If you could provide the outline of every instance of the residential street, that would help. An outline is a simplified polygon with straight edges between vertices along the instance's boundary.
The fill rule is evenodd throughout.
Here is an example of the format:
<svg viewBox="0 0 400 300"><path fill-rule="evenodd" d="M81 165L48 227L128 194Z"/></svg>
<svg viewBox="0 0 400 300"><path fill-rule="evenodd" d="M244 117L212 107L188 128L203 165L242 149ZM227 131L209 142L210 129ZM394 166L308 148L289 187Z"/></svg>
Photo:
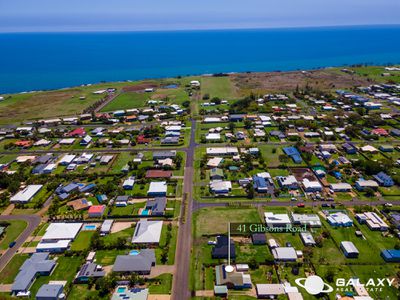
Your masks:
<svg viewBox="0 0 400 300"><path fill-rule="evenodd" d="M177 246L175 258L180 261L176 263L176 272L173 280L172 295L172 299L176 300L189 299L190 297L189 285L190 275L190 260L192 243L191 230L193 199L193 184L194 166L195 138L196 121L191 119L192 127L189 147L187 151L187 156L184 177L184 189L183 193L187 196L183 199L187 202L182 204L181 211L181 221L179 225Z"/></svg>
<svg viewBox="0 0 400 300"><path fill-rule="evenodd" d="M32 234L41 221L41 217L35 214L32 215L4 215L0 216L0 221L17 220L23 220L27 222L27 226L26 228L15 241L16 243L13 248L8 248L0 258L0 273L17 251L24 243L28 237Z"/></svg>

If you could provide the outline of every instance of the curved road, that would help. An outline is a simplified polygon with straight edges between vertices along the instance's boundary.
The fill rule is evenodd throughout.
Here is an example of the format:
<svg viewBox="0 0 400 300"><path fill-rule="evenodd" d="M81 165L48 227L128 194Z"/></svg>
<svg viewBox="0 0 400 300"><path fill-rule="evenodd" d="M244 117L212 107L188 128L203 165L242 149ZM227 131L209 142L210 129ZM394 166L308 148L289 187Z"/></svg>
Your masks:
<svg viewBox="0 0 400 300"><path fill-rule="evenodd" d="M4 268L14 255L17 251L24 243L27 239L34 231L41 221L41 217L37 215L0 215L0 221L19 220L23 220L27 222L27 226L25 229L18 237L15 241L16 243L13 248L8 248L5 252L0 258L0 272Z"/></svg>

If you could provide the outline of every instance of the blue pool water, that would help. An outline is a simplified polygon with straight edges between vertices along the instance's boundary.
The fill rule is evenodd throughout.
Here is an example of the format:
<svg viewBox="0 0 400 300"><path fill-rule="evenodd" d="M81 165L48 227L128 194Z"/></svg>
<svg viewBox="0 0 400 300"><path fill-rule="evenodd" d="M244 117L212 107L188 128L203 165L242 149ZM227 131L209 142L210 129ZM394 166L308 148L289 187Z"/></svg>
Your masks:
<svg viewBox="0 0 400 300"><path fill-rule="evenodd" d="M137 250L131 250L129 253L129 255L138 255L140 252Z"/></svg>
<svg viewBox="0 0 400 300"><path fill-rule="evenodd" d="M124 293L126 291L126 287L118 287L117 289L117 293Z"/></svg>
<svg viewBox="0 0 400 300"><path fill-rule="evenodd" d="M141 212L141 215L149 215L150 211L151 210L145 209L144 208Z"/></svg>
<svg viewBox="0 0 400 300"><path fill-rule="evenodd" d="M84 228L86 230L96 230L96 226L94 225L85 225Z"/></svg>
<svg viewBox="0 0 400 300"><path fill-rule="evenodd" d="M400 38L400 26L368 26L239 30L180 31L156 32L63 33L12 33L0 34L0 93L45 89L52 89L103 81L131 80L157 77L224 72L294 70L362 63L386 64L385 63L400 63Z"/></svg>

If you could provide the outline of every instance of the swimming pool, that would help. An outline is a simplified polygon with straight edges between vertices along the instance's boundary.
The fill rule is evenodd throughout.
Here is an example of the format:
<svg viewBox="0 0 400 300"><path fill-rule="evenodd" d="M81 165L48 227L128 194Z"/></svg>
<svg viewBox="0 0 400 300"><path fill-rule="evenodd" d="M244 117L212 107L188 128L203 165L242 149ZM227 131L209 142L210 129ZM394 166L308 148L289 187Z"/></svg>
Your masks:
<svg viewBox="0 0 400 300"><path fill-rule="evenodd" d="M141 251L135 250L131 250L129 253L129 255L138 255L140 252Z"/></svg>
<svg viewBox="0 0 400 300"><path fill-rule="evenodd" d="M117 289L117 293L124 293L126 291L126 287L118 287Z"/></svg>
<svg viewBox="0 0 400 300"><path fill-rule="evenodd" d="M96 225L85 225L84 228L84 230L96 230Z"/></svg>
<svg viewBox="0 0 400 300"><path fill-rule="evenodd" d="M144 209L141 211L141 215L149 215L150 214L150 210L148 209Z"/></svg>

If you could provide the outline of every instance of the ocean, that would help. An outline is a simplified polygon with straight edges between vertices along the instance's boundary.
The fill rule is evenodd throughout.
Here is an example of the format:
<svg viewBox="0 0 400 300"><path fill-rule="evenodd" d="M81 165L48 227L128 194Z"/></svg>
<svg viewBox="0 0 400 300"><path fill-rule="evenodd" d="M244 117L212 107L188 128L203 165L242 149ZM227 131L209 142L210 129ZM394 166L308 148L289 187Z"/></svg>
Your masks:
<svg viewBox="0 0 400 300"><path fill-rule="evenodd" d="M358 27L336 27L236 30L133 32L65 33L10 33L0 34L0 93L7 93L47 89L54 89L104 81L119 81L225 72L266 71L280 71L316 68L354 64L387 64L400 62L400 26L360 26Z"/></svg>

